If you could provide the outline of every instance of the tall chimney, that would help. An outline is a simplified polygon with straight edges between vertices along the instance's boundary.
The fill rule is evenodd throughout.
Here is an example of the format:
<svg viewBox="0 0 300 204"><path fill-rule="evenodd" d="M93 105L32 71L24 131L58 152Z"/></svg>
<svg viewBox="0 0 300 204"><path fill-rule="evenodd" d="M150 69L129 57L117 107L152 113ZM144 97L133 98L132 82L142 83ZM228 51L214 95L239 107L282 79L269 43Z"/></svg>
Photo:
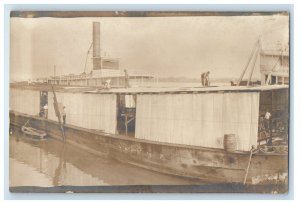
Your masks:
<svg viewBox="0 0 300 204"><path fill-rule="evenodd" d="M101 69L101 61L100 44L100 22L93 22L93 69Z"/></svg>

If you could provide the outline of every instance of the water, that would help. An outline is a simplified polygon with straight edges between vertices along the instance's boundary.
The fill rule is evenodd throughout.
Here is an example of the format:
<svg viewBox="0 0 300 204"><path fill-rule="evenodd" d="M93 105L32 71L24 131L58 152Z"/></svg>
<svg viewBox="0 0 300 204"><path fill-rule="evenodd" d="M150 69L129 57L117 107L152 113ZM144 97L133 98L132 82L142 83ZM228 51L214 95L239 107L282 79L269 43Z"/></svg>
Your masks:
<svg viewBox="0 0 300 204"><path fill-rule="evenodd" d="M9 160L10 164L9 168L10 178L10 187L21 186L34 186L47 187L64 185L83 186L90 186L95 185L99 186L116 185L176 185L199 184L199 181L189 179L170 175L162 174L109 159L100 157L77 148L69 144L65 144L60 141L50 138L43 141L39 141L28 138L17 131L10 135L9 142L10 149L9 156Z"/></svg>

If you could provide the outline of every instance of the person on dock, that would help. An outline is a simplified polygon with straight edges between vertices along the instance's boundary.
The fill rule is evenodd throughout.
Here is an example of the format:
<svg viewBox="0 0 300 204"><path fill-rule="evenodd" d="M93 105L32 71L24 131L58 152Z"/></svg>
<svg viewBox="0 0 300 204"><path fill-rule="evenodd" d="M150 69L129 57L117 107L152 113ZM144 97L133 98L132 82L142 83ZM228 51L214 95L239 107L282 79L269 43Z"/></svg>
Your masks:
<svg viewBox="0 0 300 204"><path fill-rule="evenodd" d="M129 82L129 76L127 70L126 69L124 70L125 76L125 88L129 88L130 87Z"/></svg>
<svg viewBox="0 0 300 204"><path fill-rule="evenodd" d="M63 119L63 123L65 126L66 122L66 108L67 107L63 106L62 115Z"/></svg>

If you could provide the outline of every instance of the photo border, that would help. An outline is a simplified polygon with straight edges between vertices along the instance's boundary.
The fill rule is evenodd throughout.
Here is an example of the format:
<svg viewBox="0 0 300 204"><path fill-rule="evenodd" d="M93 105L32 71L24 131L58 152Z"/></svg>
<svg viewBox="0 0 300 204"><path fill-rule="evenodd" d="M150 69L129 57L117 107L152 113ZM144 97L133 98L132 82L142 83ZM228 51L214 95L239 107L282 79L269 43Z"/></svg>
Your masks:
<svg viewBox="0 0 300 204"><path fill-rule="evenodd" d="M4 199L26 199L30 200L43 199L47 200L52 199L58 200L77 199L81 200L102 199L127 200L138 200L145 199L149 200L166 199L179 200L177 199L194 200L198 199L203 200L209 199L218 200L231 200L242 199L253 200L260 199L264 200L269 199L280 199L285 200L294 198L294 111L294 62L294 5L290 4L276 4L272 5L260 4L196 4L182 5L163 4L159 5L123 4L114 5L110 4L103 5L99 4L46 4L6 4L4 7L4 91L4 176ZM290 100L289 153L289 193L285 194L231 194L208 194L206 193L192 194L183 193L179 194L175 193L169 194L144 194L102 193L90 195L86 194L41 193L10 193L8 188L9 178L9 135L8 131L9 123L9 49L10 40L9 26L10 12L18 10L27 11L83 11L117 11L115 10L127 11L194 11L239 12L256 11L260 12L283 11L288 11L290 15Z"/></svg>

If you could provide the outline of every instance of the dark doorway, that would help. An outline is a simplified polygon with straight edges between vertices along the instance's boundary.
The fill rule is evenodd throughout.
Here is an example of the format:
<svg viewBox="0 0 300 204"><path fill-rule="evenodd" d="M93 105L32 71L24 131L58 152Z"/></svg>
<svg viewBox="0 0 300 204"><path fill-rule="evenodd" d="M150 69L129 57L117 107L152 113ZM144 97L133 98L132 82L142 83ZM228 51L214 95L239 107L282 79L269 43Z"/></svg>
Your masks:
<svg viewBox="0 0 300 204"><path fill-rule="evenodd" d="M259 117L259 125L258 130L259 128L258 140L259 144L263 143L267 143L271 140L270 144L272 145L272 139L278 143L283 144L287 144L288 140L288 133L289 111L288 113L289 107L289 89L276 89L274 90L269 90L260 92ZM266 120L266 115L269 111L269 120Z"/></svg>
<svg viewBox="0 0 300 204"><path fill-rule="evenodd" d="M119 134L134 137L135 135L135 128L136 108L136 95L129 95L121 94L117 96L117 112L118 110L117 119L117 130Z"/></svg>

